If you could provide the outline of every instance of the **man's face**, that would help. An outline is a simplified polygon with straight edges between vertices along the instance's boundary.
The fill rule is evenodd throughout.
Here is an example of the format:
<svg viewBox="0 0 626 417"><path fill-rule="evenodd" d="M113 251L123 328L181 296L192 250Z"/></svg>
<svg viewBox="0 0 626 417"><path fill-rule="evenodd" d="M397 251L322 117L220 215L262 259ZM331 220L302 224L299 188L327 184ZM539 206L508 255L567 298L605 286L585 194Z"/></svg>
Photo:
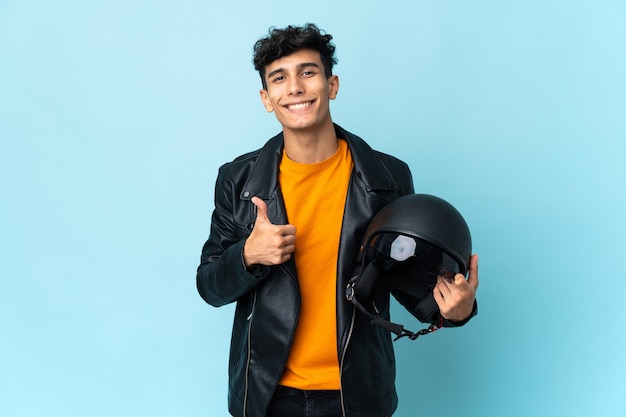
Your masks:
<svg viewBox="0 0 626 417"><path fill-rule="evenodd" d="M279 59L266 66L265 71L265 80L268 87L260 91L262 101L267 111L275 113L276 117L286 131L313 131L326 123L330 122L329 100L335 99L338 89L339 83L337 75L326 78L323 65L318 52L313 50L305 49Z"/></svg>

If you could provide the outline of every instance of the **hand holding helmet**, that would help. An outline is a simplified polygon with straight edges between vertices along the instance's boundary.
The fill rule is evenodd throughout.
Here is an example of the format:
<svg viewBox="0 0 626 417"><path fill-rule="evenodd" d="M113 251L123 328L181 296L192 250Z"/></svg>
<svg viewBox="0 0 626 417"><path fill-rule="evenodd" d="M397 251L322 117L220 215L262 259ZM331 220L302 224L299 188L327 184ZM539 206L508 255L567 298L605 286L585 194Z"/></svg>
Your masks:
<svg viewBox="0 0 626 417"><path fill-rule="evenodd" d="M437 283L433 291L434 298L439 308L442 317L448 320L456 322L460 322L466 319L472 313L477 290L479 282L478 277L478 255L473 254L470 260L469 269L469 278L466 280L463 274L456 274L453 279L449 281L442 277L438 277Z"/></svg>

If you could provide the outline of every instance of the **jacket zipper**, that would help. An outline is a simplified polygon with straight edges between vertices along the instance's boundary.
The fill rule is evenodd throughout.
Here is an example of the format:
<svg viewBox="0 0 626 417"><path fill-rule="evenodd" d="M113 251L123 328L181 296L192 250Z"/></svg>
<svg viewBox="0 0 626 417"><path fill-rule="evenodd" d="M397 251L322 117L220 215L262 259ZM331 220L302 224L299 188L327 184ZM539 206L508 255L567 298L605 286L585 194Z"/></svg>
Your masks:
<svg viewBox="0 0 626 417"><path fill-rule="evenodd" d="M248 326L247 349L246 365L245 376L245 386L243 408L243 416L245 417L247 414L247 404L249 384L248 378L249 374L250 361L251 351L251 332L252 320L256 304L257 296L257 292L255 289L253 299L252 308L250 314L247 318L249 322Z"/></svg>
<svg viewBox="0 0 626 417"><path fill-rule="evenodd" d="M346 352L347 354L347 349L350 342L354 327L355 318L356 314L356 307L353 307L352 316L351 320L350 327L347 339L342 351L341 357L340 374L340 381L342 380L343 372L343 368ZM344 392L341 386L340 391L341 403L342 413L343 417L346 417L346 414L344 400Z"/></svg>

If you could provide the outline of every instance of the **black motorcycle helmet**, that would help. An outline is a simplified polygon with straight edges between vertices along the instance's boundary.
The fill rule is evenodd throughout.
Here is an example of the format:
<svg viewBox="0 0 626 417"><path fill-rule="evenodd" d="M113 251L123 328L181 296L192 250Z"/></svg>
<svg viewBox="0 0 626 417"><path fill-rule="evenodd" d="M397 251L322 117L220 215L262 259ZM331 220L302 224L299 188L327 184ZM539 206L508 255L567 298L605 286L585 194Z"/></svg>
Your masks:
<svg viewBox="0 0 626 417"><path fill-rule="evenodd" d="M346 290L346 298L356 305L376 323L384 326L399 336L407 335L414 339L419 336L405 330L402 326L386 322L364 308L374 285L385 285L419 300L414 313L420 321L435 324L427 332L438 329L436 321L442 321L432 291L439 276L452 280L456 273L467 274L472 247L470 229L459 211L446 201L436 196L425 194L411 194L398 198L379 211L372 219L366 231L358 258L359 265ZM397 327L389 328L389 324Z"/></svg>

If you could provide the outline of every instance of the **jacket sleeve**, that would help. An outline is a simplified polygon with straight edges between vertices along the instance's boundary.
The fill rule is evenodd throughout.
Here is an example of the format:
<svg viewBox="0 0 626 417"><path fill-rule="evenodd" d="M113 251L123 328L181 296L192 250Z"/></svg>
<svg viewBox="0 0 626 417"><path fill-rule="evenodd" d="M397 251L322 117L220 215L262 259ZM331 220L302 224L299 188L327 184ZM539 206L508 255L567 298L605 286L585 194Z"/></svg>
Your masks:
<svg viewBox="0 0 626 417"><path fill-rule="evenodd" d="M236 189L230 181L220 172L217 179L215 189L215 206L212 217L209 237L202 249L200 265L197 270L196 282L199 293L206 302L216 307L228 304L235 301L255 288L258 283L269 274L269 267L259 265L247 270L243 260L243 249L246 239L250 232L245 225L238 224L235 218L234 204L238 196Z"/></svg>
<svg viewBox="0 0 626 417"><path fill-rule="evenodd" d="M401 305L412 315L419 320L419 319L416 313L416 308L421 300L415 298L400 291L396 290L392 290L392 294ZM443 327L459 327L464 325L472 319L478 312L478 307L477 302L475 299L472 311L469 316L465 319L459 322L455 322L447 319L443 319ZM430 320L429 324L433 322Z"/></svg>

